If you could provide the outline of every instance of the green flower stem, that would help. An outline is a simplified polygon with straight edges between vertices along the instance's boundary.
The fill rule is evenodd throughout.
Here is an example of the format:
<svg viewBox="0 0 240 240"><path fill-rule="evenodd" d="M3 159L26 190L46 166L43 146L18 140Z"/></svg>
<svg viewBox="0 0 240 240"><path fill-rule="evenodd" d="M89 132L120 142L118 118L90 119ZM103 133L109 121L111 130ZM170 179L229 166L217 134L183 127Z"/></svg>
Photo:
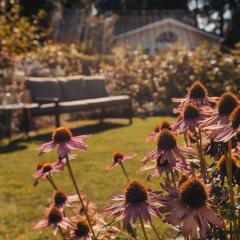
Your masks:
<svg viewBox="0 0 240 240"><path fill-rule="evenodd" d="M171 165L171 174L173 183L175 188L177 187L174 173L173 168Z"/></svg>
<svg viewBox="0 0 240 240"><path fill-rule="evenodd" d="M158 233L154 225L153 224L152 222L151 225L151 226L158 240L161 240L161 238L160 238Z"/></svg>
<svg viewBox="0 0 240 240"><path fill-rule="evenodd" d="M226 167L228 178L229 189L229 193L231 208L235 209L234 192L233 185L232 164L232 157L231 153L232 147L232 143L231 138L228 142L228 151L226 155L225 154L226 162ZM236 232L237 230L237 224L235 220L233 223L233 231ZM235 210L231 210L231 212L234 216L235 214Z"/></svg>
<svg viewBox="0 0 240 240"><path fill-rule="evenodd" d="M230 220L229 225L230 234L229 232L230 238L230 240L233 240L233 232L232 223Z"/></svg>
<svg viewBox="0 0 240 240"><path fill-rule="evenodd" d="M76 182L76 180L73 173L69 159L68 155L66 155L66 159L67 167L69 171L69 174L74 186L78 196L83 209L84 213L86 217L91 231L93 235L94 240L98 240L97 239L94 232L90 219L90 218L86 209L84 205L84 203L79 190L78 186Z"/></svg>
<svg viewBox="0 0 240 240"><path fill-rule="evenodd" d="M186 146L189 147L188 138L187 133L185 131L183 134Z"/></svg>
<svg viewBox="0 0 240 240"><path fill-rule="evenodd" d="M240 231L240 210L238 210L238 214L237 227L237 231L238 229L237 234L238 240L240 239L240 233L239 235Z"/></svg>
<svg viewBox="0 0 240 240"><path fill-rule="evenodd" d="M55 190L57 191L58 189L53 179L49 174L46 178L47 178L47 179L54 189Z"/></svg>
<svg viewBox="0 0 240 240"><path fill-rule="evenodd" d="M143 221L141 216L139 216L139 218L142 230L145 240L149 240L148 239L145 229Z"/></svg>
<svg viewBox="0 0 240 240"><path fill-rule="evenodd" d="M122 162L123 161L120 161L120 165L125 176L128 182L130 182L130 180L125 168Z"/></svg>
<svg viewBox="0 0 240 240"><path fill-rule="evenodd" d="M196 137L197 145L198 156L199 156L201 168L201 173L202 173L204 177L208 178L208 175L207 170L205 164L205 160L203 156L202 145L202 141L201 132L199 129L199 134L198 136L197 132L195 128L193 132L195 137Z"/></svg>

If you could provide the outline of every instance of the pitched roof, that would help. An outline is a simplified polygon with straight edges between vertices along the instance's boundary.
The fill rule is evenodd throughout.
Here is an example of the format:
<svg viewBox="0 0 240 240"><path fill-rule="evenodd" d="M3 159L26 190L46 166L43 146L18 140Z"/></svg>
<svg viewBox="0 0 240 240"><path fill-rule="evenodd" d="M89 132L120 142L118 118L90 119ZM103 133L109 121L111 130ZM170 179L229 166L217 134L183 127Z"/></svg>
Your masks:
<svg viewBox="0 0 240 240"><path fill-rule="evenodd" d="M212 33L210 33L195 27L191 25L175 19L169 17L143 26L142 26L126 32L115 36L115 39L120 39L125 37L130 36L143 31L157 27L158 27L164 24L168 24L170 23L175 25L189 30L206 36L214 39L220 41L221 39L220 37Z"/></svg>

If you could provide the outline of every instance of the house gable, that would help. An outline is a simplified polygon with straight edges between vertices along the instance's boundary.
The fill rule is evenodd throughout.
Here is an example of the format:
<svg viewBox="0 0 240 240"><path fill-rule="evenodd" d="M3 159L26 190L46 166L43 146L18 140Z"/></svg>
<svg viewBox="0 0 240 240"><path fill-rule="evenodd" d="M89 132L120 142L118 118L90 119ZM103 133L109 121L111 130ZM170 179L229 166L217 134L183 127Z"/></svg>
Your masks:
<svg viewBox="0 0 240 240"><path fill-rule="evenodd" d="M166 19L159 21L144 26L116 36L116 45L120 45L125 44L132 46L133 50L140 46L144 47L150 54L154 54L157 50L164 51L170 47L173 43L177 41L182 43L190 49L194 49L200 45L204 42L207 42L210 46L217 45L219 46L220 38L211 34L202 31L187 24L182 23L179 21L170 18L166 18Z"/></svg>

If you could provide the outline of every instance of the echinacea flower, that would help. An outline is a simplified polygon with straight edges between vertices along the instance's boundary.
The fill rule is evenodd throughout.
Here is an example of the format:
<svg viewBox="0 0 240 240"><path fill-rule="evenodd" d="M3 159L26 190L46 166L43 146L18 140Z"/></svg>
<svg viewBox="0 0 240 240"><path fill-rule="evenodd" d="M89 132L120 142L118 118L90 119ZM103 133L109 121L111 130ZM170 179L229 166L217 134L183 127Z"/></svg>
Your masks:
<svg viewBox="0 0 240 240"><path fill-rule="evenodd" d="M175 166L173 166L167 161L163 161L165 162L161 163L160 159L158 159L151 165L147 165L140 168L140 171L143 171L152 170L152 172L149 176L149 178L153 176L155 177L159 177L165 172L170 174L172 171L172 167L173 169L174 170L179 172L186 173L187 174L190 170L188 166L177 161Z"/></svg>
<svg viewBox="0 0 240 240"><path fill-rule="evenodd" d="M216 171L214 172L214 176L219 176L221 181L221 185L224 185L224 181L226 177L227 178L226 158L224 154L216 163ZM235 185L235 183L239 183L240 175L239 177L240 171L240 160L238 159L234 156L232 156L230 160L231 161L232 177L232 181Z"/></svg>
<svg viewBox="0 0 240 240"><path fill-rule="evenodd" d="M78 221L76 224L76 225L72 231L69 238L67 239L70 240L91 240L91 231L87 221L81 220L83 221Z"/></svg>
<svg viewBox="0 0 240 240"><path fill-rule="evenodd" d="M58 208L63 208L64 206L68 207L72 207L72 204L78 202L79 202L79 198L78 195L75 195L67 196L63 191L59 190L55 192L53 198L54 201L53 206L57 207Z"/></svg>
<svg viewBox="0 0 240 240"><path fill-rule="evenodd" d="M97 237L97 239L101 240L110 239L116 239L116 234L120 232L120 230L115 227L111 226L108 226L108 225L103 219L100 215L98 215L98 219L94 222L93 227L95 233L96 231ZM83 219L79 219L76 223L74 228L73 229L70 233L70 238L69 236L68 240L91 240L92 238L92 233L91 233L89 225L87 221Z"/></svg>
<svg viewBox="0 0 240 240"><path fill-rule="evenodd" d="M210 196L209 194L210 190L198 177L192 177L183 181L182 181L177 189L170 186L166 186L162 185L162 187L168 194L161 198L162 207L160 207L160 212L167 214L164 221L174 226L181 225L182 227L182 233L185 237L189 237L192 239L206 239L206 236L208 228L208 222L213 226L224 229L224 223L220 216L211 209L212 205L210 203Z"/></svg>
<svg viewBox="0 0 240 240"><path fill-rule="evenodd" d="M123 220L123 227L126 228L128 224L132 221L134 223L141 218L147 222L145 223L151 223L151 215L158 217L161 217L160 213L158 209L159 204L158 199L159 196L158 193L147 190L144 185L143 185L137 181L132 181L127 187L124 194L121 194L111 197L111 200L118 202L105 208L104 210L107 215L111 215L115 216L117 221L119 220Z"/></svg>
<svg viewBox="0 0 240 240"><path fill-rule="evenodd" d="M175 113L179 113L185 105L186 104L190 102L192 102L196 104L198 106L207 106L211 104L211 103L215 103L217 99L216 97L210 97L208 96L208 92L207 90L201 82L197 81L195 81L191 86L188 92L188 96L184 98L172 98L172 101L180 104L179 105L174 111Z"/></svg>
<svg viewBox="0 0 240 240"><path fill-rule="evenodd" d="M56 129L55 130L52 135L52 141L40 145L38 149L41 152L38 154L42 155L45 153L49 152L57 146L59 146L58 147L57 151L60 158L64 158L68 154L74 149L80 149L86 152L88 145L83 141L89 137L89 135L87 135L73 136L72 132L68 128L64 127L60 127Z"/></svg>
<svg viewBox="0 0 240 240"><path fill-rule="evenodd" d="M55 235L56 235L59 227L60 228L66 230L67 230L68 227L72 228L73 226L73 225L69 219L69 218L64 217L62 211L59 209L55 207L51 207L53 208L48 209L45 213L44 219L38 222L33 228L35 230L40 230L40 232L42 232L46 230L50 227L52 228L54 236Z"/></svg>
<svg viewBox="0 0 240 240"><path fill-rule="evenodd" d="M143 163L147 163L149 161L155 161L159 160L162 165L165 161L166 161L170 163L173 167L176 166L176 161L180 161L184 164L186 164L186 157L194 157L195 153L193 149L189 147L182 147L178 146L177 141L175 137L172 132L166 129L162 130L159 136L157 144L157 148L152 151L147 155L143 158Z"/></svg>
<svg viewBox="0 0 240 240"><path fill-rule="evenodd" d="M201 124L200 124L202 128L207 127L212 125L221 124L227 124L229 121L229 117L232 112L239 103L239 101L237 97L233 94L229 92L225 92L227 93L222 94L220 98L217 102L217 108L212 110L212 111L209 117L201 122Z"/></svg>
<svg viewBox="0 0 240 240"><path fill-rule="evenodd" d="M40 179L49 177L53 173L59 172L63 170L64 168L65 167L57 162L53 162L55 163L39 163L36 168L36 170L34 176L34 182L33 186L35 186L39 183Z"/></svg>
<svg viewBox="0 0 240 240"><path fill-rule="evenodd" d="M109 170L110 170L114 168L120 164L124 161L125 161L129 160L136 156L136 153L129 153L125 154L119 151L117 151L113 153L112 159L112 163L109 165L107 165L106 169Z"/></svg>
<svg viewBox="0 0 240 240"><path fill-rule="evenodd" d="M192 132L197 128L199 127L201 121L205 118L206 114L199 108L201 107L197 107L197 105L192 103L188 103L184 108L181 113L179 118L177 120L172 126L172 131L179 133L185 133L188 129L191 133Z"/></svg>
<svg viewBox="0 0 240 240"><path fill-rule="evenodd" d="M150 135L146 138L146 142L155 141L157 140L160 133L163 129L166 129L171 130L171 126L169 122L164 120L163 122L162 120L162 123L158 125L154 128L153 132L149 134Z"/></svg>
<svg viewBox="0 0 240 240"><path fill-rule="evenodd" d="M238 129L239 131L240 121L240 105L236 106L229 117L229 123L220 125L213 125L209 127L206 127L205 129L210 131L210 133L208 136L208 138L216 142L227 142L231 139L239 134Z"/></svg>

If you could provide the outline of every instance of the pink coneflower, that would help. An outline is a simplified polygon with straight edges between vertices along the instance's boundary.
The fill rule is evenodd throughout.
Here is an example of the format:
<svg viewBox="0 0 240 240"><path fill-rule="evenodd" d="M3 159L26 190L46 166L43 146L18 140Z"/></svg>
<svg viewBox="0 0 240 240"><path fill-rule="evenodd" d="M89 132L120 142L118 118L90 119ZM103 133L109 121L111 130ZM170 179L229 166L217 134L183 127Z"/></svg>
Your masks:
<svg viewBox="0 0 240 240"><path fill-rule="evenodd" d="M42 178L48 178L53 173L59 172L63 170L64 168L64 166L56 162L54 163L41 163L37 165L36 170L34 176L35 181L34 182L33 186L37 186L39 182Z"/></svg>
<svg viewBox="0 0 240 240"><path fill-rule="evenodd" d="M125 154L119 151L117 151L113 153L112 162L109 166L108 164L106 168L108 170L110 170L114 168L123 162L131 159L136 156L136 153L129 153Z"/></svg>
<svg viewBox="0 0 240 240"><path fill-rule="evenodd" d="M53 208L48 209L45 214L44 219L38 222L33 228L35 230L40 230L40 232L42 232L46 230L50 227L52 228L54 236L55 235L56 235L59 227L60 228L66 230L67 230L68 227L72 228L74 226L68 218L64 217L62 211L59 209L55 207L51 207Z"/></svg>
<svg viewBox="0 0 240 240"><path fill-rule="evenodd" d="M204 128L207 130L210 130L210 134L208 136L209 139L211 139L216 142L226 142L228 141L239 134L238 129L239 129L240 121L240 105L238 105L232 112L230 115L229 119L229 123L221 125L215 125L208 127Z"/></svg>
<svg viewBox="0 0 240 240"><path fill-rule="evenodd" d="M63 191L59 190L55 192L53 198L54 201L53 206L57 207L58 208L63 208L64 206L68 207L72 207L72 204L78 202L79 202L79 198L78 195L75 195L67 196Z"/></svg>
<svg viewBox="0 0 240 240"><path fill-rule="evenodd" d="M137 181L132 181L128 186L124 194L120 194L110 198L118 203L109 206L104 209L107 215L111 215L115 216L117 221L123 219L123 225L125 229L131 221L134 223L138 220L144 219L147 223L151 223L151 215L161 217L158 208L159 204L158 199L159 195L157 193L147 190L142 184Z"/></svg>
<svg viewBox="0 0 240 240"><path fill-rule="evenodd" d="M224 229L224 223L222 220L211 208L209 193L209 189L199 178L193 177L182 182L177 189L167 186L162 185L162 188L169 194L162 197L161 202L163 206L160 208L160 212L166 213L165 223L166 222L175 226L182 225L182 233L183 235L192 239L206 239L206 236L208 228L208 223L219 228Z"/></svg>
<svg viewBox="0 0 240 240"><path fill-rule="evenodd" d="M83 221L78 221L76 224L76 225L71 233L69 238L67 239L70 240L91 240L91 231L87 221L81 220Z"/></svg>
<svg viewBox="0 0 240 240"><path fill-rule="evenodd" d="M229 92L225 92L227 93L222 94L220 98L217 103L217 108L212 110L212 112L208 118L202 121L200 125L201 125L202 128L207 127L211 125L222 124L227 124L229 121L229 116L237 105L238 105L239 101L237 97L233 94Z"/></svg>
<svg viewBox="0 0 240 240"><path fill-rule="evenodd" d="M107 225L109 225L103 220L101 216L98 216L98 220L96 221L95 222L93 226L94 231L97 233L97 239L101 240L110 239L116 239L116 234L120 232L116 227L111 227L110 225L107 229ZM81 219L77 221L74 228L70 233L70 237L67 239L70 240L91 240L92 238L92 236L88 222L83 219Z"/></svg>
<svg viewBox="0 0 240 240"><path fill-rule="evenodd" d="M165 171L168 175L169 174L172 172L172 168L177 171L179 172L188 173L190 170L186 164L181 164L180 162L176 162L176 164L177 165L173 166L167 161L163 161L165 162L161 163L160 159L157 159L154 163L154 164L141 167L140 170L141 171L153 170L152 171L152 173L148 176L150 177L154 176L155 177L160 177Z"/></svg>
<svg viewBox="0 0 240 240"><path fill-rule="evenodd" d="M205 114L201 111L199 107L196 106L196 104L190 103L188 103L184 108L180 116L177 120L172 126L172 131L179 133L184 133L188 131L188 130L191 132L195 131L195 129L199 127L200 122L205 118Z"/></svg>
<svg viewBox="0 0 240 240"><path fill-rule="evenodd" d="M60 127L56 129L55 130L52 135L52 141L49 142L44 144L40 145L38 149L40 152L39 154L41 155L50 151L57 146L59 146L58 147L57 151L60 158L64 158L68 154L72 151L70 150L76 149L87 150L88 145L84 142L85 139L89 137L89 135L82 135L74 137L72 133L68 128L64 127Z"/></svg>
<svg viewBox="0 0 240 240"><path fill-rule="evenodd" d="M190 102L192 102L196 104L198 106L204 106L212 104L210 103L215 103L217 99L216 97L210 97L209 98L207 89L198 81L195 81L191 86L188 93L188 96L184 98L172 98L172 101L180 104L177 109L174 110L175 113L179 113L185 105L186 104Z"/></svg>
<svg viewBox="0 0 240 240"><path fill-rule="evenodd" d="M146 142L155 141L158 139L160 132L164 129L166 129L171 130L171 126L169 122L164 120L163 122L155 127L152 133L151 132L147 138L146 137Z"/></svg>
<svg viewBox="0 0 240 240"><path fill-rule="evenodd" d="M159 160L162 165L165 161L166 161L170 163L172 166L176 166L176 162L181 160L183 164L186 164L186 156L190 157L194 157L195 153L193 149L189 147L181 147L177 145L177 142L175 137L172 132L166 129L163 129L158 139L157 146L157 148L152 151L146 156L144 157L143 162L144 163L148 162L149 161L155 161Z"/></svg>

